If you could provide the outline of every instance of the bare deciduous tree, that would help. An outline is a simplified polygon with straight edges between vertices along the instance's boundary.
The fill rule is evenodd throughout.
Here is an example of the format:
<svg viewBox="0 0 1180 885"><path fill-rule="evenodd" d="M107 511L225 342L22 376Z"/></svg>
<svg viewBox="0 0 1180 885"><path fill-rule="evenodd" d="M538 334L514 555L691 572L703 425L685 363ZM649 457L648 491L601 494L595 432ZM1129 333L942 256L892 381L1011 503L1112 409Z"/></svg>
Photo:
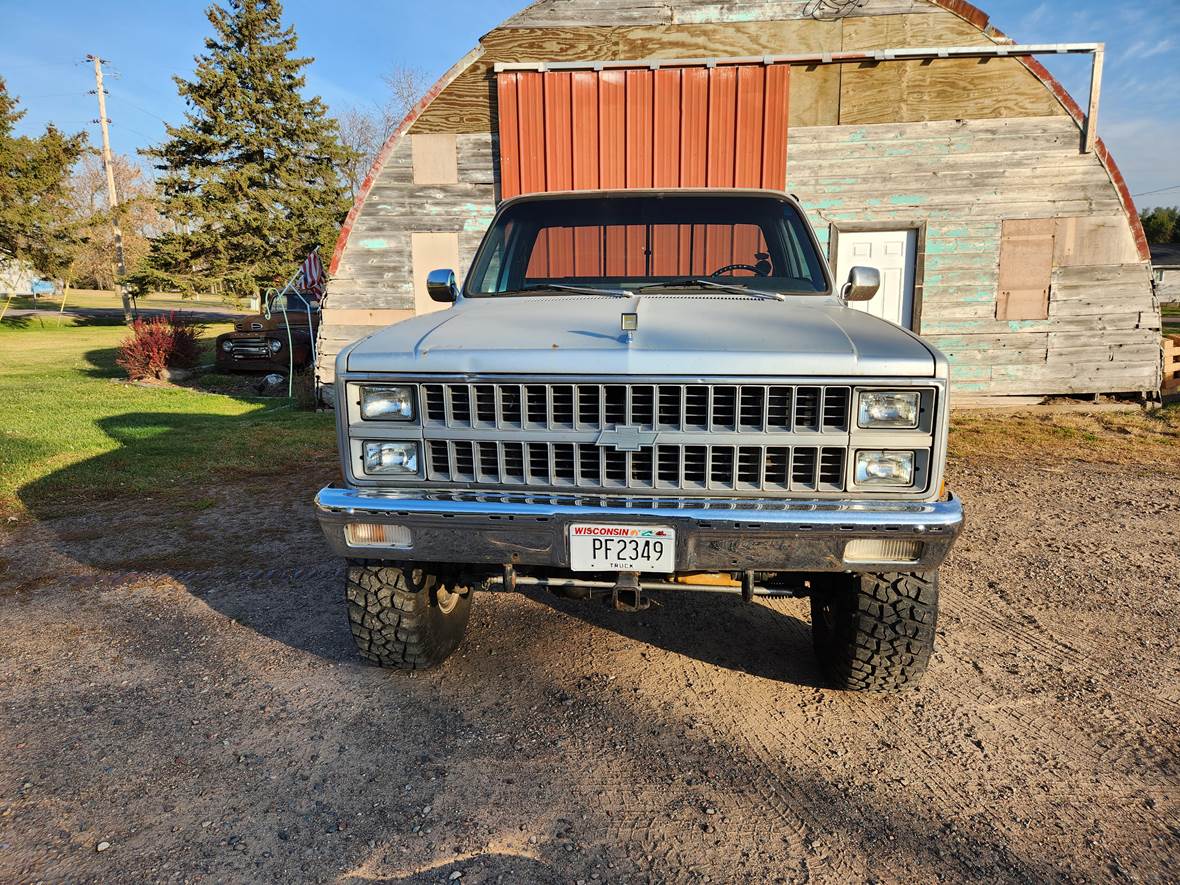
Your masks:
<svg viewBox="0 0 1180 885"><path fill-rule="evenodd" d="M68 271L70 281L106 290L114 288L116 280L114 237L107 205L106 180L101 158L94 153L87 153L80 161L71 179L71 202L82 240ZM117 211L122 232L126 266L131 270L147 255L150 238L158 232L160 221L153 183L145 177L142 169L127 156L117 154L111 157L119 203Z"/></svg>
<svg viewBox="0 0 1180 885"><path fill-rule="evenodd" d="M346 173L354 200L382 146L425 92L427 76L419 69L398 64L382 78L387 90L384 101L369 108L354 107L346 109L338 118L342 143L356 153L358 158L346 166Z"/></svg>

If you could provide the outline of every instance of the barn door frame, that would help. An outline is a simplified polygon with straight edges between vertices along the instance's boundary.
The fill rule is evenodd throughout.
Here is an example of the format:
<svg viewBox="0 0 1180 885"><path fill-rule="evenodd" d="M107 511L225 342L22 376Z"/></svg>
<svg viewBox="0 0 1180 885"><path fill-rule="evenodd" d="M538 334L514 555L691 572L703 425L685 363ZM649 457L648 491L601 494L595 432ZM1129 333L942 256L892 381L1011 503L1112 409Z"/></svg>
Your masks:
<svg viewBox="0 0 1180 885"><path fill-rule="evenodd" d="M911 330L916 334L921 334L926 252L927 221L923 219L903 219L863 222L831 222L829 226L828 259L833 276L837 266L840 233L870 232L916 230L913 294L912 323ZM843 280L833 280L837 289L843 284Z"/></svg>

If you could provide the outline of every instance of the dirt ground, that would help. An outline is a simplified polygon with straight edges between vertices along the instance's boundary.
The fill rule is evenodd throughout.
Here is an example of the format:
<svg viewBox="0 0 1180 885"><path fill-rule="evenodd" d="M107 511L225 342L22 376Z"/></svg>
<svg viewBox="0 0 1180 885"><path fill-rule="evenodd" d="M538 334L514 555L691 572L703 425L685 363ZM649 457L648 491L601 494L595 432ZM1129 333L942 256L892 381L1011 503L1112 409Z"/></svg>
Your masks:
<svg viewBox="0 0 1180 885"><path fill-rule="evenodd" d="M684 593L639 616L536 594L477 597L466 646L439 671L411 676L366 667L355 658L344 616L341 563L328 556L307 504L323 476L248 482L205 493L191 509L149 500L136 513L114 503L85 516L15 522L0 532L0 881L295 881L422 882L1055 881L1166 881L1180 869L1180 506L1175 476L1133 466L1021 465L973 459L954 463L951 480L969 507L969 527L945 569L938 651L920 688L900 696L860 696L825 689L812 659L805 602L755 603Z"/></svg>

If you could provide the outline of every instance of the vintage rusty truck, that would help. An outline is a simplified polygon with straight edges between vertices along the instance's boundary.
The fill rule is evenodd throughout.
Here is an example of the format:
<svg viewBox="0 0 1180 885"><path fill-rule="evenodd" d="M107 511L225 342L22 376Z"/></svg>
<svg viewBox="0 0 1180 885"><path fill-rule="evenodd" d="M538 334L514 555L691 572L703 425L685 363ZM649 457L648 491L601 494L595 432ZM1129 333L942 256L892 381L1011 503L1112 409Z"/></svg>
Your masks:
<svg viewBox="0 0 1180 885"><path fill-rule="evenodd" d="M321 312L317 296L292 291L272 292L265 295L260 313L236 318L233 331L218 336L215 343L215 365L219 372L276 372L283 373L304 368L311 363L314 352L314 340L320 324Z"/></svg>
<svg viewBox="0 0 1180 885"><path fill-rule="evenodd" d="M893 690L919 678L934 647L939 568L964 524L962 506L943 483L948 423L948 362L941 353L908 331L849 306L873 297L881 284L877 270L856 266L844 283L834 283L811 227L793 198L774 191L633 191L530 194L501 205L461 287L450 270L430 274L429 294L452 307L386 328L348 347L338 357L335 390L343 481L318 492L316 514L334 550L348 559L347 613L361 656L384 666L411 669L439 665L462 641L475 590L545 588L584 598L602 594L618 609L642 610L655 592L723 591L744 597L805 596L810 598L815 651L833 685L846 689Z"/></svg>

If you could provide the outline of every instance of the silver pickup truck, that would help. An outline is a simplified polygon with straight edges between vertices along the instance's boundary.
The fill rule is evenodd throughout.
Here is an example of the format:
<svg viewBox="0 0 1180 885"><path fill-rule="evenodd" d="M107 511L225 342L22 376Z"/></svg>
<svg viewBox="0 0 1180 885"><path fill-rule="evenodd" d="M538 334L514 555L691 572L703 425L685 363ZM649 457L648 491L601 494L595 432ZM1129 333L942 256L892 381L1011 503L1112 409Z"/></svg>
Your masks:
<svg viewBox="0 0 1180 885"><path fill-rule="evenodd" d="M494 217L462 288L450 270L431 273L427 291L450 308L393 325L346 348L337 360L335 391L343 481L318 492L315 511L333 549L349 561L346 593L352 630L362 657L385 666L409 669L436 666L455 650L464 635L475 590L541 588L580 598L602 597L619 610L643 610L654 592L726 592L751 600L769 596L809 596L816 654L834 686L891 691L919 678L933 647L938 600L937 571L963 525L962 507L943 485L948 419L948 362L940 352L904 329L847 306L877 293L878 271L860 266L835 286L811 228L793 198L768 191L635 190L532 195L506 201Z"/></svg>

